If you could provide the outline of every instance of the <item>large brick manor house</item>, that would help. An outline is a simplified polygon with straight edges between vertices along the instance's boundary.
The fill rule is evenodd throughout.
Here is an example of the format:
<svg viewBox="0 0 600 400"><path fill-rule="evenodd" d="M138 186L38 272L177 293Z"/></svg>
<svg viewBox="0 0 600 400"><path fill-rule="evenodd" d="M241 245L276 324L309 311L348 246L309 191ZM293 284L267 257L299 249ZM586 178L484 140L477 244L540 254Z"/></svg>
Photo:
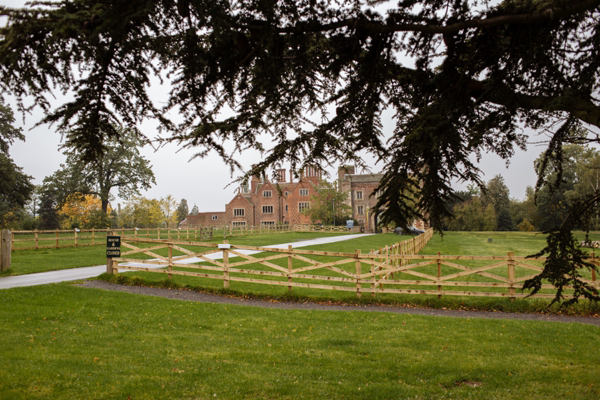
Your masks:
<svg viewBox="0 0 600 400"><path fill-rule="evenodd" d="M286 169L280 169L276 171L276 182L270 182L268 178L252 177L248 185L239 188L233 199L225 206L225 212L204 212L189 216L181 222L180 227L218 226L223 225L238 227L263 226L267 225L286 224L296 225L314 223L302 211L310 207L311 197L316 195L318 186L322 178L322 170L314 167L306 167L300 174L299 179L294 183L291 170L287 181ZM382 176L381 174L355 174L355 166L341 166L338 170L338 190L348 193L347 204L352 208L352 216L368 231L372 231L376 224L376 216L371 211L377 201L377 195L371 196L376 189Z"/></svg>

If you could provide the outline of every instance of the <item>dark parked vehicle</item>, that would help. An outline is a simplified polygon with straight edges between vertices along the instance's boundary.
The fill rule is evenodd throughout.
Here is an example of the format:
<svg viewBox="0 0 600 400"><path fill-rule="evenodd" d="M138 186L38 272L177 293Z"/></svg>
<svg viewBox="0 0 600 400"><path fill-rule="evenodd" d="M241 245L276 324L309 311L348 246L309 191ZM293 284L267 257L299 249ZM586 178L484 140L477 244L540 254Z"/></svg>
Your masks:
<svg viewBox="0 0 600 400"><path fill-rule="evenodd" d="M401 235L406 234L415 235L419 235L425 233L423 230L418 229L414 227L408 227L405 231L404 229L400 227L396 227L394 231L395 234Z"/></svg>

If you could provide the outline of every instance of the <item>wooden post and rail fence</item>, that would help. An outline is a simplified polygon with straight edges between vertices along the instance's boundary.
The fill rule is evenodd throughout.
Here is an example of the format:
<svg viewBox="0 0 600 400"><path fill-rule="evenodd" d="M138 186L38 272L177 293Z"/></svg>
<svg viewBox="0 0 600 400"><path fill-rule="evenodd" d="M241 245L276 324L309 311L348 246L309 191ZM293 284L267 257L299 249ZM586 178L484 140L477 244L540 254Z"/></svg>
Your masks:
<svg viewBox="0 0 600 400"><path fill-rule="evenodd" d="M237 227L230 226L211 226L176 229L168 228L126 228L110 229L26 230L9 231L10 237L10 251L31 250L104 245L106 236L112 234L119 234L123 237L145 238L149 239L188 240L211 240L216 237L229 237L243 235L269 234L281 232L305 232L356 233L360 231L359 227L348 229L342 226L296 225L270 225Z"/></svg>
<svg viewBox="0 0 600 400"><path fill-rule="evenodd" d="M107 259L107 273L117 273L121 270L144 271L172 275L179 275L210 279L223 280L223 288L230 288L232 282L240 282L288 287L288 291L299 288L354 292L360 298L364 293L379 294L414 294L464 296L505 297L512 299L528 297L528 293L517 293L524 281L540 273L542 269L539 264L546 258L536 258L516 257L511 251L504 256L478 256L456 255L418 255L433 236L431 228L423 234L364 254L359 250L351 253L294 249L291 245L284 249L236 245L225 242L221 244L169 239L151 239L133 236L119 238L119 245L130 250L120 253L120 257ZM0 272L10 268L11 232L5 229L1 234L0 257ZM531 297L544 298L554 298L554 286L543 284L541 292ZM584 282L599 288L595 270L591 270L591 276ZM598 267L599 261L592 252L589 261ZM254 256L245 253L246 249L263 254ZM141 254L152 259L133 258Z"/></svg>
<svg viewBox="0 0 600 400"><path fill-rule="evenodd" d="M427 255L418 255L419 251L426 245L433 233L430 229L424 234L366 254L358 250L353 253L308 250L288 248L266 248L225 243L220 244L177 241L162 241L140 239L121 243L129 251L121 252L121 257L112 259L108 273L116 274L120 271L139 271L217 280L222 280L225 290L236 282L287 287L289 291L298 288L353 292L359 297L366 293L376 294L419 294L443 296L466 296L499 297L514 299L528 297L529 293L517 293L524 281L538 274L543 270L537 263L543 262L545 258L534 259L514 256L511 251L504 256ZM544 283L541 292L531 298L554 298L554 286ZM594 270L590 279L583 279L586 283L599 288ZM191 246L203 246L202 251L194 251L184 248ZM141 253L152 259L133 258ZM253 255L247 254L247 250L261 253ZM598 265L593 254L590 260Z"/></svg>

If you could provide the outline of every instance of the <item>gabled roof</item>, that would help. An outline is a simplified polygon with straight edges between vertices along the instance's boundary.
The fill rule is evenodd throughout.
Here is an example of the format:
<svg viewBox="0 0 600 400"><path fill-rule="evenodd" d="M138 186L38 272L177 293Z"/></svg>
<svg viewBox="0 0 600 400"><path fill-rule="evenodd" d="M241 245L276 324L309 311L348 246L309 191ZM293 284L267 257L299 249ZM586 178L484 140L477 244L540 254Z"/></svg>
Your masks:
<svg viewBox="0 0 600 400"><path fill-rule="evenodd" d="M228 206L238 198L238 197L244 199L247 203L251 205L252 203L250 196L246 196L240 193L237 193L235 197L226 205Z"/></svg>
<svg viewBox="0 0 600 400"><path fill-rule="evenodd" d="M309 185L316 189L317 185L310 179L305 178L301 178L298 182L292 183L289 191L292 193L295 191L299 188L304 188L308 186Z"/></svg>

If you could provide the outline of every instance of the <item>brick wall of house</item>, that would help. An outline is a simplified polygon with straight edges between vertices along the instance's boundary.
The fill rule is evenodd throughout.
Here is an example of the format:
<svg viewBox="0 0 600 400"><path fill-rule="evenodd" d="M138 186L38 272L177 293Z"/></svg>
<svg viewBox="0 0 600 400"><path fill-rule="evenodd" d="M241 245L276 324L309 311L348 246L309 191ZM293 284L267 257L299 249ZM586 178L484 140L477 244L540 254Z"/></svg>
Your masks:
<svg viewBox="0 0 600 400"><path fill-rule="evenodd" d="M373 218L374 216L372 210L377 202L376 189L379 183L369 182L355 182L357 183L352 183L349 197L352 197L353 213L354 218L358 220L360 224L365 226L365 229L369 230L373 228Z"/></svg>
<svg viewBox="0 0 600 400"><path fill-rule="evenodd" d="M185 220L180 223L178 227L185 228L189 228L200 227L225 225L227 222L226 216L226 212L205 212L192 215L188 215Z"/></svg>
<svg viewBox="0 0 600 400"><path fill-rule="evenodd" d="M246 226L252 226L254 223L254 206L249 199L240 193L238 193L226 206L226 214L225 218L227 222L226 225L231 225L235 222L238 223L245 222ZM244 216L235 216L234 209L244 209Z"/></svg>
<svg viewBox="0 0 600 400"><path fill-rule="evenodd" d="M252 200L255 206L255 225L260 225L264 223L271 223L276 225L282 223L281 214L281 199L277 187L268 181L266 181L257 191L255 195L252 196ZM271 194L267 196L266 194Z"/></svg>
<svg viewBox="0 0 600 400"><path fill-rule="evenodd" d="M287 197L288 212L287 215L290 224L310 224L311 222L310 218L306 215L302 214L299 209L299 203L304 202L312 203L311 197L316 195L316 186L314 179L306 178L301 178L299 182L294 185L289 187L289 193Z"/></svg>

